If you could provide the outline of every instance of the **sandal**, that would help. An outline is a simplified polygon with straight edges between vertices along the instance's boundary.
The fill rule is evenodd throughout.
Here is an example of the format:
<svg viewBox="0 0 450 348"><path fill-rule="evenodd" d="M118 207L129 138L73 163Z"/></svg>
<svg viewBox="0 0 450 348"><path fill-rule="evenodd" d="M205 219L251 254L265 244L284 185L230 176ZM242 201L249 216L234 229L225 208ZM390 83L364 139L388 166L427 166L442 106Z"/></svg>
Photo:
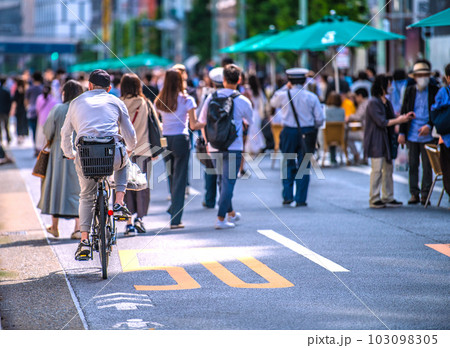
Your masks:
<svg viewBox="0 0 450 348"><path fill-rule="evenodd" d="M79 240L81 239L81 231L79 230L77 230L72 233L70 238L72 239Z"/></svg>
<svg viewBox="0 0 450 348"><path fill-rule="evenodd" d="M52 226L47 226L46 229L47 233L51 234L52 235L57 238L59 237L59 232L57 229L56 231L52 229Z"/></svg>

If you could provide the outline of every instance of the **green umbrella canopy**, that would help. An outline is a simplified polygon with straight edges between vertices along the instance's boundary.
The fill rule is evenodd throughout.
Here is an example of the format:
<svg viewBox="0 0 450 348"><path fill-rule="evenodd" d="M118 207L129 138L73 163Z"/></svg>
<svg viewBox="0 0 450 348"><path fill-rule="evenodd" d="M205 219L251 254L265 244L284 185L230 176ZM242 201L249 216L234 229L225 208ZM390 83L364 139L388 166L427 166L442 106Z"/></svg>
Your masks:
<svg viewBox="0 0 450 348"><path fill-rule="evenodd" d="M96 69L103 69L105 70L114 69L144 67L152 68L153 67L160 66L164 67L173 64L173 62L165 58L150 54L142 54L138 55L125 58L114 58L73 65L69 70L72 72L87 71L92 71Z"/></svg>
<svg viewBox="0 0 450 348"><path fill-rule="evenodd" d="M261 33L234 44L219 50L220 53L238 53L247 52L247 49L252 45L271 37L275 36L278 32L275 28L269 30Z"/></svg>
<svg viewBox="0 0 450 348"><path fill-rule="evenodd" d="M246 53L262 51L275 51L269 48L270 44L278 41L282 38L286 36L296 32L304 28L304 25L294 25L285 30L280 32L276 32L271 35L267 35L259 40L251 43L241 48L241 52Z"/></svg>
<svg viewBox="0 0 450 348"><path fill-rule="evenodd" d="M120 59L116 59L112 65L111 69L129 68L148 67L146 68L159 67L164 67L174 64L171 60L155 55L151 54L138 54L140 55L132 56Z"/></svg>
<svg viewBox="0 0 450 348"><path fill-rule="evenodd" d="M446 26L450 26L450 8L435 14L420 21L410 25L408 28L417 27L427 27Z"/></svg>
<svg viewBox="0 0 450 348"><path fill-rule="evenodd" d="M352 21L345 17L332 14L323 18L319 21L298 31L296 31L272 41L264 47L266 50L279 51L292 50L296 51L305 50L321 50L329 47L345 45L350 46L357 46L365 42L400 39L404 39L404 36L380 30L364 24Z"/></svg>

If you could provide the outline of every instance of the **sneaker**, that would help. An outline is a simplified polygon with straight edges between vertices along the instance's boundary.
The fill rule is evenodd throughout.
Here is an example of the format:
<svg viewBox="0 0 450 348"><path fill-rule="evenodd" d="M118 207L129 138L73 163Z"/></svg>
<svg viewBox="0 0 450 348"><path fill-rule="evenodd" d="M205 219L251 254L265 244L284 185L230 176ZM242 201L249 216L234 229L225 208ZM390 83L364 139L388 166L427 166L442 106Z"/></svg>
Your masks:
<svg viewBox="0 0 450 348"><path fill-rule="evenodd" d="M241 214L238 212L236 212L234 217L229 215L228 213L227 218L228 222L234 223L241 220Z"/></svg>
<svg viewBox="0 0 450 348"><path fill-rule="evenodd" d="M294 201L292 200L284 200L282 204L285 205L289 205Z"/></svg>
<svg viewBox="0 0 450 348"><path fill-rule="evenodd" d="M82 240L79 244L76 251L75 256L75 260L80 261L86 261L90 259L91 246L90 245L89 240Z"/></svg>
<svg viewBox="0 0 450 348"><path fill-rule="evenodd" d="M135 234L136 232L135 226L131 225L132 224L127 224L126 229L126 231L124 233L125 236L129 236L131 234Z"/></svg>
<svg viewBox="0 0 450 348"><path fill-rule="evenodd" d="M399 207L403 205L403 203L398 201L394 199L394 200L388 202L384 202L387 207Z"/></svg>
<svg viewBox="0 0 450 348"><path fill-rule="evenodd" d="M131 217L132 214L131 213L124 204L123 206L117 203L113 206L114 217L119 217L126 218Z"/></svg>
<svg viewBox="0 0 450 348"><path fill-rule="evenodd" d="M306 207L307 205L307 203L305 202L295 202L294 207Z"/></svg>
<svg viewBox="0 0 450 348"><path fill-rule="evenodd" d="M223 221L217 220L215 225L215 229L227 229L234 228L235 226L235 224L231 222L229 222L225 220Z"/></svg>
<svg viewBox="0 0 450 348"><path fill-rule="evenodd" d="M379 200L375 202L370 204L370 208L378 209L381 208L385 208L386 206L387 205L380 200Z"/></svg>
<svg viewBox="0 0 450 348"><path fill-rule="evenodd" d="M413 194L408 202L409 205L416 204L420 203L420 197L415 195L414 195Z"/></svg>
<svg viewBox="0 0 450 348"><path fill-rule="evenodd" d="M146 231L145 227L141 218L136 218L134 221L134 227L137 231L139 233L146 233Z"/></svg>

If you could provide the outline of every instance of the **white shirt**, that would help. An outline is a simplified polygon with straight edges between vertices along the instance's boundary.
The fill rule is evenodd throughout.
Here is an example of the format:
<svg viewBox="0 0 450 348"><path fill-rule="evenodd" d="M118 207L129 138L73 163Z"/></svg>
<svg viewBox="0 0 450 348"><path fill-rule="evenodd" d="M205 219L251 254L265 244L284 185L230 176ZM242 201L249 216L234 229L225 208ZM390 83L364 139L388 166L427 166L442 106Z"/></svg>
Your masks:
<svg viewBox="0 0 450 348"><path fill-rule="evenodd" d="M191 109L195 109L197 106L195 101L193 97L180 93L177 98L177 109L172 112L167 112L158 110L162 117L163 132L163 136L182 135L180 134L189 135L188 124L189 120L188 113Z"/></svg>
<svg viewBox="0 0 450 348"><path fill-rule="evenodd" d="M233 116L237 132L237 137L233 143L229 146L228 151L243 151L243 121L250 125L252 124L252 113L253 115L252 105L248 98L240 94L239 96L233 99ZM199 115L199 122L206 123L207 121L208 106L211 99L212 99L212 95L209 95L205 101ZM226 97L231 95L236 91L228 88L217 89L218 96ZM217 152L218 150L214 148L208 144L209 150Z"/></svg>
<svg viewBox="0 0 450 348"><path fill-rule="evenodd" d="M136 146L136 135L135 130L130 120L126 105L118 98L108 93L102 89L98 89L85 92L70 102L70 104L64 124L61 130L61 147L65 156L71 158L75 157L75 152L73 148L72 135L74 130L77 135L75 145L81 136L87 136L100 137L113 136L117 141L124 140L128 151L133 151Z"/></svg>
<svg viewBox="0 0 450 348"><path fill-rule="evenodd" d="M319 98L313 93L306 90L300 85L296 85L290 90L291 98L298 116L300 125L302 127L314 127L318 128L321 127L325 119L323 111ZM295 120L293 111L289 101L287 86L285 86L276 91L270 101L270 105L274 108L281 108L279 112L282 116L282 120L281 122L283 126L288 127L297 128L297 124Z"/></svg>

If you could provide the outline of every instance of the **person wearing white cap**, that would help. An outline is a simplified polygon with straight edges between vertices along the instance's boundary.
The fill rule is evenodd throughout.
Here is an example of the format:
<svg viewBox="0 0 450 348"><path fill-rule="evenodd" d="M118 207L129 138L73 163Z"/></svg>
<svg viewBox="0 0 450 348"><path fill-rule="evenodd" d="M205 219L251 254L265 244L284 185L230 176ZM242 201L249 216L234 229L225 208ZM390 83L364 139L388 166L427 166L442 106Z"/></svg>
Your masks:
<svg viewBox="0 0 450 348"><path fill-rule="evenodd" d="M273 108L281 108L283 130L280 136L280 149L283 154L296 154L296 160L285 156L283 163L283 190L282 194L283 198L283 205L290 205L294 200L297 207L302 206L306 206L307 193L309 184L309 175L300 175L301 179L296 178L299 169L303 160L305 154L314 154L318 130L323 123L325 118L323 112L319 99L314 93L307 91L304 87L308 70L300 68L293 68L286 70L286 74L289 81L287 85L278 90L271 99L270 103ZM296 191L294 195L294 181L296 184Z"/></svg>
<svg viewBox="0 0 450 348"><path fill-rule="evenodd" d="M419 60L414 65L411 75L417 84L408 87L405 92L401 111L402 115L414 110L416 117L407 123L401 125L398 141L401 145L407 144L409 152L409 185L411 197L407 204L416 204L420 202L425 205L432 184L433 174L431 165L424 146L428 143L437 143L437 139L434 139L431 133L433 125L430 119L430 112L439 88L429 80L432 74L431 69L431 64L425 60ZM422 186L419 190L419 173L420 157L422 162Z"/></svg>
<svg viewBox="0 0 450 348"><path fill-rule="evenodd" d="M204 105L207 98L211 95L218 89L223 88L223 67L218 67L210 70L208 75L214 87L204 87L202 90L201 103L198 109L198 118L202 111ZM205 208L213 209L216 205L217 189L217 174L212 174L205 171L205 195L202 204Z"/></svg>

